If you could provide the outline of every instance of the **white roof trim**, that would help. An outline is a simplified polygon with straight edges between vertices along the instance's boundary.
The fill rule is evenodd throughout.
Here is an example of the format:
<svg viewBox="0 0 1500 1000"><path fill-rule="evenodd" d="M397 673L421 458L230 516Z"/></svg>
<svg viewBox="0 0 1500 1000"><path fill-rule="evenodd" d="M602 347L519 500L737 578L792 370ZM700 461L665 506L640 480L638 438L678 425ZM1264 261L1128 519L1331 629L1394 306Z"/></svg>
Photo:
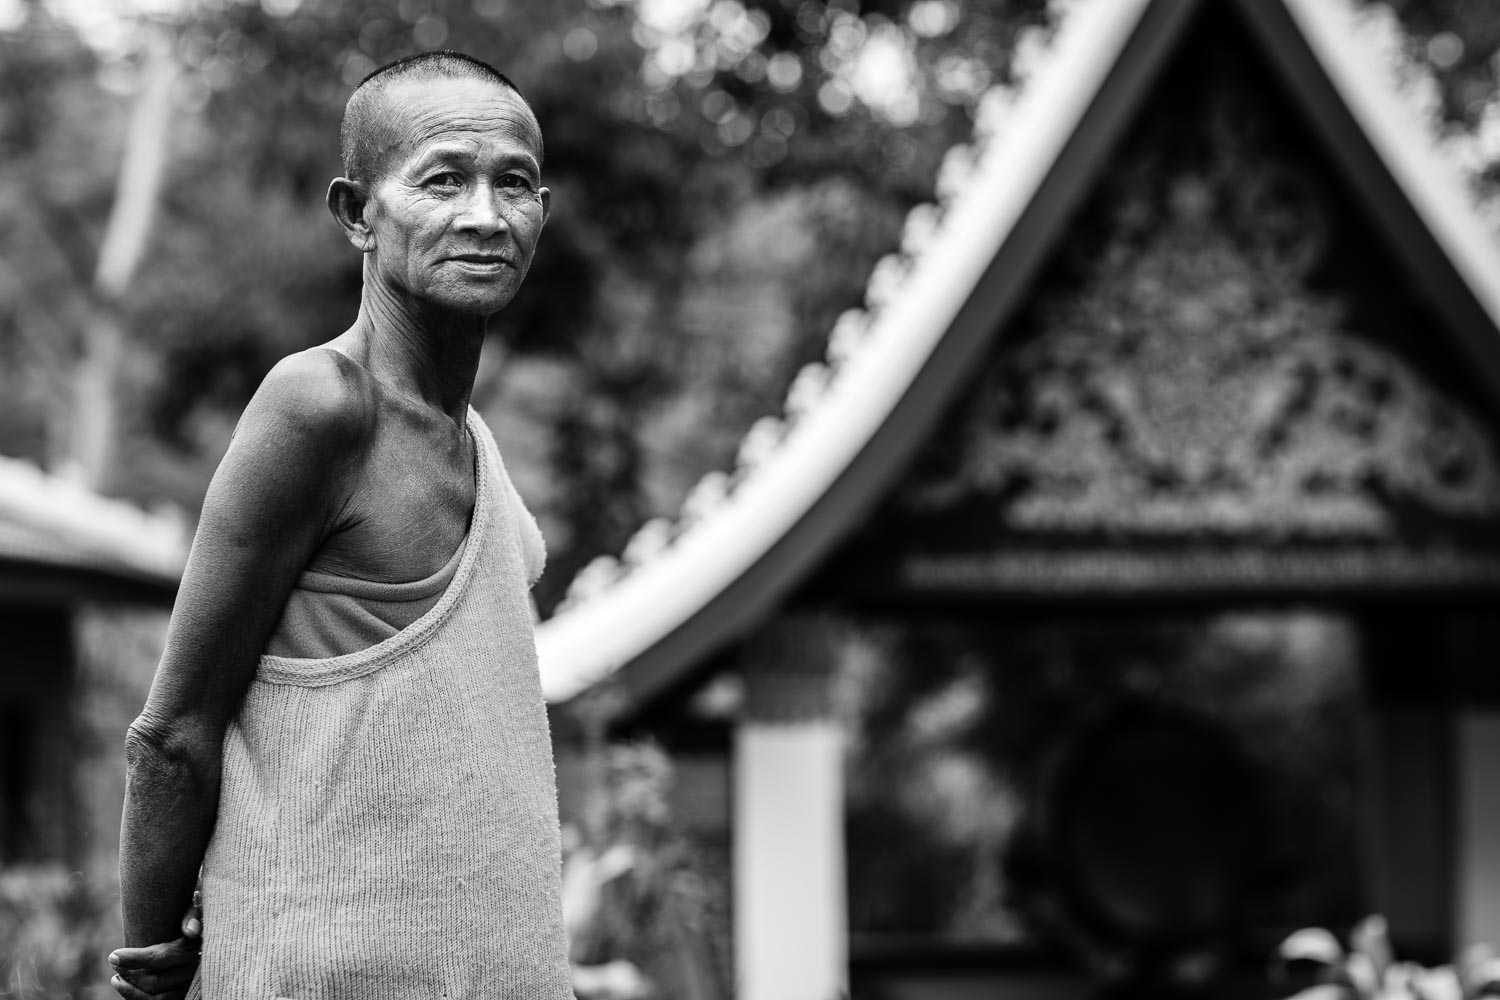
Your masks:
<svg viewBox="0 0 1500 1000"><path fill-rule="evenodd" d="M183 517L145 511L129 503L100 496L79 483L45 473L28 462L0 456L0 519L61 539L78 550L78 565L118 569L146 576L174 580L180 577L186 558L190 536ZM56 562L56 554L37 553L39 561Z"/></svg>
<svg viewBox="0 0 1500 1000"><path fill-rule="evenodd" d="M687 621L745 572L790 529L840 476L898 402L1049 172L1146 10L1157 0L1059 0L1066 16L1045 60L1038 60L1035 76L1009 109L1008 94L994 93L981 106L975 132L980 138L1003 125L1005 142L990 142L969 171L963 155L950 155L938 185L956 192L897 293L879 295L873 323L812 406L800 407L789 432L720 504L662 549L589 598L567 607L537 629L544 695L553 702L573 697L633 660ZM1475 204L1458 164L1443 156L1432 123L1422 122L1371 44L1372 31L1348 0L1281 0L1320 65L1381 160L1494 326L1500 329L1500 250ZM648 550L671 532L653 524L637 538ZM762 452L771 435L752 433L745 443ZM890 289L891 282L872 280L871 296ZM1005 121L985 121L987 112L998 108Z"/></svg>
<svg viewBox="0 0 1500 1000"><path fill-rule="evenodd" d="M1358 13L1348 4L1317 0L1282 0L1326 73L1386 167L1494 324L1500 328L1500 250L1477 210L1459 166L1444 159L1428 132L1433 124L1417 121L1409 102L1397 93L1390 74L1384 73L1362 37Z"/></svg>
<svg viewBox="0 0 1500 1000"><path fill-rule="evenodd" d="M689 619L754 564L836 481L898 403L1056 162L1152 0L1097 0L1069 5L1048 57L1018 98L1001 140L981 151L971 175L944 212L938 228L899 290L876 315L864 343L837 371L822 398L795 422L779 445L709 516L691 525L663 551L592 598L567 607L537 627L537 642L544 696L550 701L567 700L615 672Z"/></svg>

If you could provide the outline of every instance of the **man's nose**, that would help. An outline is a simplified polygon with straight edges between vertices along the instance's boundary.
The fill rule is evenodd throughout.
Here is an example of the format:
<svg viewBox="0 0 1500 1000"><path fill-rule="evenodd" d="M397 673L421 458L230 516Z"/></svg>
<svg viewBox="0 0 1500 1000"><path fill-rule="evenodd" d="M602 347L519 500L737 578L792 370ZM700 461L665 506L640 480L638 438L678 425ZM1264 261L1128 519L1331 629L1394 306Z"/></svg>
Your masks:
<svg viewBox="0 0 1500 1000"><path fill-rule="evenodd" d="M509 227L502 210L502 195L491 186L480 184L472 187L466 199L461 213L455 223L460 230L473 233L482 238L491 236Z"/></svg>

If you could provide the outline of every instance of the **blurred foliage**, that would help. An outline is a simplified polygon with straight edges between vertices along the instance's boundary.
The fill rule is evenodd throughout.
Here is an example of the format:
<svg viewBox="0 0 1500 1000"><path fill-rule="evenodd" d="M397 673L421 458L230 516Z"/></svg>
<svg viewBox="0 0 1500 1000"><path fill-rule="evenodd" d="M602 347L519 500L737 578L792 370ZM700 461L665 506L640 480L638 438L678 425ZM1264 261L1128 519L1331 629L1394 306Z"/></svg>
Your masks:
<svg viewBox="0 0 1500 1000"><path fill-rule="evenodd" d="M494 325L495 342L475 393L549 539L553 557L537 596L545 611L588 557L617 550L646 517L671 513L702 473L725 466L753 418L775 410L795 370L818 355L835 315L858 301L871 263L894 246L904 210L930 196L941 153L967 134L969 115L987 85L1008 75L1020 29L1046 21L1046 0L381 0L188 0L132 22L61 22L41 0L27 0L0 39L0 211L9 222L0 237L0 450L58 464L67 460L67 401L101 230L113 197L126 121L150 39L165 39L181 68L167 177L149 253L120 309L131 339L118 363L117 472L107 491L196 506L242 406L275 359L338 334L356 311L360 265L320 206L326 181L338 172L336 123L349 88L380 62L421 49L452 45L499 65L527 93L544 127L555 211L525 290ZM1483 6L1451 0L1405 0L1398 9L1443 79L1449 113L1461 122L1492 92L1500 19Z"/></svg>
<svg viewBox="0 0 1500 1000"><path fill-rule="evenodd" d="M67 417L56 404L77 352L74 317L89 304L86 281L119 161L120 128L148 33L167 34L184 71L176 90L180 112L151 253L123 306L133 338L121 367L120 474L111 491L196 505L241 407L276 358L336 335L354 316L360 258L346 247L319 205L326 180L337 173L336 125L347 90L375 65L418 49L452 44L501 66L529 95L547 134L546 176L557 206L523 296L493 324L501 363L476 391L552 544L552 565L538 597L546 609L584 558L617 548L646 516L671 512L700 474L728 463L743 427L775 408L794 371L816 355L836 313L857 300L872 260L893 246L904 209L929 193L938 155L966 130L965 110L992 72L1002 71L1008 37L1043 4L980 4L958 29L955 4L927 4L926 35L894 28L904 6L888 4L859 18L853 6L679 4L685 15L668 27L651 4L450 2L318 3L212 3L86 47L38 4L21 27L0 37L7 83L2 135L14 169L0 195L21 224L0 240L10 315L0 322L0 347L14 372L43 370L49 383L16 378L0 428L0 447L58 463ZM939 59L918 120L891 119L889 108L826 98L857 42L875 28L935 48L946 34L970 61L986 55L994 69L963 74ZM671 62L686 37L697 47L688 62Z"/></svg>
<svg viewBox="0 0 1500 1000"><path fill-rule="evenodd" d="M597 989L598 995L644 1000L725 1000L732 995L727 925L728 906L706 873L706 861L678 828L668 798L674 776L671 760L663 749L651 741L605 743L594 741L590 748L591 784L587 816L564 826L563 897L579 996L596 994L581 987L592 980L623 982L630 988ZM623 968L636 970L634 977L620 974Z"/></svg>
<svg viewBox="0 0 1500 1000"><path fill-rule="evenodd" d="M143 703L162 650L166 612L132 606L93 604L73 609L71 636L60 636L74 651L71 672L57 659L25 653L28 610L7 618L6 633L13 635L12 651L27 668L67 681L51 686L49 695L66 703L28 704L25 689L0 692L0 701L11 706L0 726L0 737L11 737L19 713L26 712L34 724L21 727L21 747L12 739L0 739L0 766L9 794L21 793L22 809L0 818L6 827L0 867L0 999L9 1000L105 1000L116 996L110 985L106 954L124 941L119 905L117 839L125 784L124 731ZM27 735L40 735L41 726L48 731L41 741L25 745ZM37 766L45 753L56 766Z"/></svg>
<svg viewBox="0 0 1500 1000"><path fill-rule="evenodd" d="M1495 97L1497 73L1500 69L1500 6L1469 0L1387 0L1411 35L1414 50L1437 74L1442 93L1444 115L1449 121L1473 127Z"/></svg>
<svg viewBox="0 0 1500 1000"><path fill-rule="evenodd" d="M0 996L22 998L101 998L113 994L107 985L105 955L119 943L119 921L115 912L116 900L91 888L89 883L59 865L19 865L0 869L0 940L8 945L0 951Z"/></svg>
<svg viewBox="0 0 1500 1000"><path fill-rule="evenodd" d="M1331 931L1320 927L1302 928L1289 936L1273 951L1268 978L1288 1000L1478 1000L1500 994L1500 960L1489 943L1468 944L1449 964L1429 967L1397 959L1385 917L1374 913L1357 922L1348 934L1347 949Z"/></svg>

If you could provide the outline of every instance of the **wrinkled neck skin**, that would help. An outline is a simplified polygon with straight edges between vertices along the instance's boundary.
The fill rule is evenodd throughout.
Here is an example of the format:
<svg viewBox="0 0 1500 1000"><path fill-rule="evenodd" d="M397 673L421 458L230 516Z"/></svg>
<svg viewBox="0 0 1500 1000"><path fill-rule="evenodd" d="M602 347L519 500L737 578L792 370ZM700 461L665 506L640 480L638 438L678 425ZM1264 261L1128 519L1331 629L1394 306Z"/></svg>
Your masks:
<svg viewBox="0 0 1500 1000"><path fill-rule="evenodd" d="M334 341L338 348L399 393L442 410L462 430L466 425L466 417L490 315L452 312L387 287L374 273L367 256L360 308L354 325Z"/></svg>

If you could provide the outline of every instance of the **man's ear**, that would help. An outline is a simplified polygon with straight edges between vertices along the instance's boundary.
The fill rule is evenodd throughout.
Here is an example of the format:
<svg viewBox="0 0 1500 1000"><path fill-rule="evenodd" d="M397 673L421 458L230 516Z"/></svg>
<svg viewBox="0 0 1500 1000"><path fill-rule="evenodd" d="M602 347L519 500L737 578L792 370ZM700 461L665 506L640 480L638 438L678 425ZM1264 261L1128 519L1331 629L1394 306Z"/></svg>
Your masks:
<svg viewBox="0 0 1500 1000"><path fill-rule="evenodd" d="M540 187L538 193L542 208L542 221L544 225L550 215L550 205L551 197L550 190L545 187Z"/></svg>
<svg viewBox="0 0 1500 1000"><path fill-rule="evenodd" d="M374 235L366 215L368 195L363 184L344 177L337 177L331 182L326 195L326 202L329 210L351 244L365 254L374 250Z"/></svg>

